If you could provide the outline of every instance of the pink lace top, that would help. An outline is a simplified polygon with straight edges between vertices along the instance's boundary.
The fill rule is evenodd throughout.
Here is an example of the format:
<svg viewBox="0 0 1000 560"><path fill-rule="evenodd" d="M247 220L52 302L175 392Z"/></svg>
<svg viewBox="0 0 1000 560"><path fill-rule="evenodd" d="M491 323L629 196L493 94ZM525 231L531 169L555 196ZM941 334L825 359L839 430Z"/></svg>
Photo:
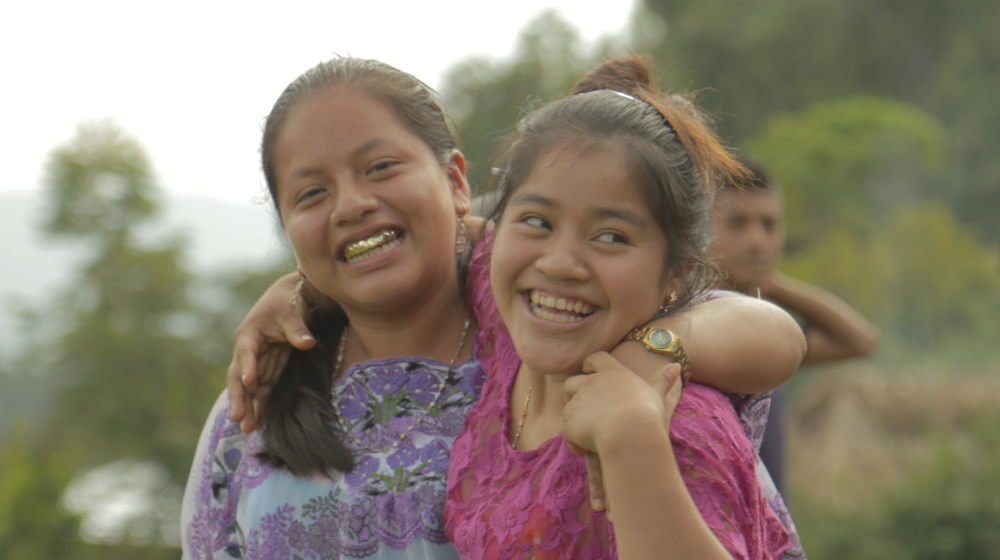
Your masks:
<svg viewBox="0 0 1000 560"><path fill-rule="evenodd" d="M476 255L470 271L470 293L480 324L480 361L487 375L481 399L468 414L463 434L455 441L450 464L445 511L446 534L463 559L576 559L617 558L613 528L604 513L591 510L585 460L571 453L561 435L530 451L517 451L509 444L509 395L521 361L499 319L489 286L488 249ZM755 452L729 400L718 391L692 383L685 388L672 420L670 434L677 460L687 487L708 526L727 550L737 559L778 559L792 546L785 528L767 504L755 472Z"/></svg>

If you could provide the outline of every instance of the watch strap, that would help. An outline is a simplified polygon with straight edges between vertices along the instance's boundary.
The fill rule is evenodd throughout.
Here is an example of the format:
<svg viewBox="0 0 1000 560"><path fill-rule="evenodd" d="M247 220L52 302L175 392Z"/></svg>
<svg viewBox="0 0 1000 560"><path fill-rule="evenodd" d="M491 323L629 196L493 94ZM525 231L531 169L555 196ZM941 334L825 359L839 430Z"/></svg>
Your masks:
<svg viewBox="0 0 1000 560"><path fill-rule="evenodd" d="M690 380L691 375L690 362L679 337L670 330L664 329L671 337L671 343L667 347L662 349L652 347L646 339L647 335L654 329L658 329L658 327L642 327L631 330L622 341L636 341L642 343L650 351L658 353L664 353L672 355L677 363L681 365L681 380L684 385Z"/></svg>

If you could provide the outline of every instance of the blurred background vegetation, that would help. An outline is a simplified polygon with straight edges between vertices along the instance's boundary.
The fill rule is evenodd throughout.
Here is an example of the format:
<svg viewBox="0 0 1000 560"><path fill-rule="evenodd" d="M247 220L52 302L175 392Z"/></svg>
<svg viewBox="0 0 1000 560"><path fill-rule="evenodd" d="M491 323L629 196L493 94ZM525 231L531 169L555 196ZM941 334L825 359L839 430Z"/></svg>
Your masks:
<svg viewBox="0 0 1000 560"><path fill-rule="evenodd" d="M793 3L776 0L674 2L647 0L636 16L629 45L608 40L587 49L557 13L542 13L524 29L515 54L506 60L471 58L453 66L441 91L455 110L475 184L481 179L493 143L527 105L562 94L593 61L630 50L657 56L662 88L699 92L701 103L718 117L717 129L731 145L762 163L782 185L789 219L785 273L831 290L857 308L883 330L883 346L870 362L803 371L792 382L793 407L789 436L791 504L808 555L815 560L842 558L1000 558L1000 209L1000 106L993 97L1000 84L1000 4L987 0L803 0ZM72 244L84 257L68 287L43 306L19 308L24 343L0 364L0 558L177 558L179 499L202 422L224 383L232 333L251 303L288 263L204 275L185 266L186 241L179 235L153 244L138 241L134 231L159 211L148 157L133 138L110 122L82 126L75 137L53 151L48 167L46 231L54 243Z"/></svg>

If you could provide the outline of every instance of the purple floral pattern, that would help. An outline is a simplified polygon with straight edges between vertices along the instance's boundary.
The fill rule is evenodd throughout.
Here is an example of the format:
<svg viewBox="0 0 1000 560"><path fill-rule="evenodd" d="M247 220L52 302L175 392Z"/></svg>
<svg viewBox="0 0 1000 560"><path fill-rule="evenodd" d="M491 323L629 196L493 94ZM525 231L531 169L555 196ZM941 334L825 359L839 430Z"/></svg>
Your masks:
<svg viewBox="0 0 1000 560"><path fill-rule="evenodd" d="M395 558L411 558L406 549L423 540L416 550L427 550L431 558L458 558L445 537L443 514L449 454L455 437L463 431L466 413L478 397L485 377L475 358L454 367L450 374L446 365L426 358L403 357L354 365L334 384L333 395L354 440L376 449L390 447L388 452L371 453L343 438L355 448L358 459L355 471L329 479L299 479L256 458L263 445L259 434L243 434L229 418L230 411L225 392L219 399L202 436L185 495L182 518L184 558L253 559Z"/></svg>

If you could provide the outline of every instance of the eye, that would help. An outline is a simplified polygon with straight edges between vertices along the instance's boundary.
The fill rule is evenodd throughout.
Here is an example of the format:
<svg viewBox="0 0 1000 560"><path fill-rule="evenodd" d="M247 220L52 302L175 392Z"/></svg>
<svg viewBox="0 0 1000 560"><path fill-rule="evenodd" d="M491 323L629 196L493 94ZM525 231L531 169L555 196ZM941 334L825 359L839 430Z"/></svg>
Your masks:
<svg viewBox="0 0 1000 560"><path fill-rule="evenodd" d="M547 229L551 229L548 222L542 218L538 216L528 216L521 220L524 223L533 227L543 228Z"/></svg>
<svg viewBox="0 0 1000 560"><path fill-rule="evenodd" d="M325 188L316 186L318 187L310 187L303 190L296 200L296 204L300 204L306 202L315 197L325 192Z"/></svg>
<svg viewBox="0 0 1000 560"><path fill-rule="evenodd" d="M603 243L620 244L624 244L628 243L628 239L619 233L615 232L605 232L598 235L595 240Z"/></svg>
<svg viewBox="0 0 1000 560"><path fill-rule="evenodd" d="M383 160L377 162L371 166L367 173L369 175L376 174L387 170L399 164L400 162L392 160Z"/></svg>

